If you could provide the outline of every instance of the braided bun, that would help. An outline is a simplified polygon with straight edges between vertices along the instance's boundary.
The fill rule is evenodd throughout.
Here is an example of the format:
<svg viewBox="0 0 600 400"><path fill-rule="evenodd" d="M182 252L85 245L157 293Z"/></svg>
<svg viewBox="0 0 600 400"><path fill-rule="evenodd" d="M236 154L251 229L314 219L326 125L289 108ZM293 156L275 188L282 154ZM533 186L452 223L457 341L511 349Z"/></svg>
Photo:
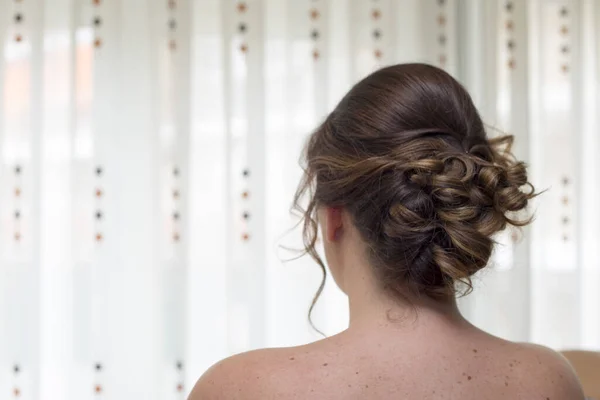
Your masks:
<svg viewBox="0 0 600 400"><path fill-rule="evenodd" d="M355 85L309 140L306 150L305 176L296 195L296 205L304 194L310 193L309 206L304 212L304 229L306 250L322 264L314 248L317 234L315 211L321 205L344 207L349 213L367 245L370 260L383 287L399 294L407 287L415 292L437 298L455 295L455 283L460 280L470 286L470 277L487 264L494 246L493 235L509 225L522 226L530 221L518 216L535 194L533 186L528 182L525 164L511 155L512 135L488 140L482 122L466 90L452 77L438 68L421 64L404 64L379 70Z"/></svg>

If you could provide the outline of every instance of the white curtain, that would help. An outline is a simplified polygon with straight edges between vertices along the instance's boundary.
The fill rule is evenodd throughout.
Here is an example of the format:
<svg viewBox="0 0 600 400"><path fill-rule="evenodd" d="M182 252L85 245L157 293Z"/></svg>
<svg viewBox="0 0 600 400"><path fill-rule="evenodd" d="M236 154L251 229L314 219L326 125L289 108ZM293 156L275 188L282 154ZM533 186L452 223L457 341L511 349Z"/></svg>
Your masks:
<svg viewBox="0 0 600 400"><path fill-rule="evenodd" d="M573 347L600 349L600 237L598 137L600 3L589 0L0 0L0 399L183 399L197 378L210 364L232 353L260 347L294 345L320 338L307 323L307 310L321 277L316 264L285 249L302 245L288 208L301 172L297 162L306 137L354 82L380 66L409 61L427 62L445 68L468 87L488 125L517 136L516 154L529 162L532 179L538 188L548 190L535 201L536 222L521 235L511 231L499 236L499 246L490 267L475 279L475 293L459 301L466 315L477 325L507 339L539 342L558 349ZM347 322L345 297L329 281L314 314L315 325L329 335L342 330Z"/></svg>

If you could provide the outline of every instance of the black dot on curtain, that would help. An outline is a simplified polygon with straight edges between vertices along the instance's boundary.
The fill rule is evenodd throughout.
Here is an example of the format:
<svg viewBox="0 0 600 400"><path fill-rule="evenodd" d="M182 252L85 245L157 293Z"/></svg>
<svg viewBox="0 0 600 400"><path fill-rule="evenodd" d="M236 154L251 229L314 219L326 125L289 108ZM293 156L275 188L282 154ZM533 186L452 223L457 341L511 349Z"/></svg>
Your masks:
<svg viewBox="0 0 600 400"><path fill-rule="evenodd" d="M246 33L248 29L246 24L244 23L240 23L238 26L238 31L241 33Z"/></svg>
<svg viewBox="0 0 600 400"><path fill-rule="evenodd" d="M242 216L244 218L242 219L248 220L250 218L250 214L248 212L244 212Z"/></svg>
<svg viewBox="0 0 600 400"><path fill-rule="evenodd" d="M511 50L515 48L515 44L514 40L509 40L507 43L507 48Z"/></svg>
<svg viewBox="0 0 600 400"><path fill-rule="evenodd" d="M561 52L564 54L568 53L569 51L569 47L567 45L563 45L561 48Z"/></svg>
<svg viewBox="0 0 600 400"><path fill-rule="evenodd" d="M446 36L444 35L439 35L438 40L438 41L441 45L445 45L447 40Z"/></svg>
<svg viewBox="0 0 600 400"><path fill-rule="evenodd" d="M177 361L175 367L176 365L176 369L178 370L182 370L183 368L183 362L181 361Z"/></svg>
<svg viewBox="0 0 600 400"><path fill-rule="evenodd" d="M169 28L172 30L176 30L177 27L177 23L175 19L171 19L169 22Z"/></svg>
<svg viewBox="0 0 600 400"><path fill-rule="evenodd" d="M180 216L179 212L174 212L173 215L173 219L175 220L179 220Z"/></svg>
<svg viewBox="0 0 600 400"><path fill-rule="evenodd" d="M17 23L21 23L23 21L23 17L22 14L18 13L14 16L14 17L15 22Z"/></svg>
<svg viewBox="0 0 600 400"><path fill-rule="evenodd" d="M103 214L101 211L97 211L95 215L96 219L100 220L101 218L102 220Z"/></svg>
<svg viewBox="0 0 600 400"><path fill-rule="evenodd" d="M95 175L99 175L98 176L102 174L103 170L102 167L96 167L95 173L97 174Z"/></svg>
<svg viewBox="0 0 600 400"><path fill-rule="evenodd" d="M174 167L173 170L173 175L175 176L179 176L180 171L179 170L177 167Z"/></svg>
<svg viewBox="0 0 600 400"><path fill-rule="evenodd" d="M97 371L101 371L102 369L103 368L101 363L96 363L94 366L95 370Z"/></svg>
<svg viewBox="0 0 600 400"><path fill-rule="evenodd" d="M443 6L445 4L445 0L438 0L438 4L439 6Z"/></svg>
<svg viewBox="0 0 600 400"><path fill-rule="evenodd" d="M17 165L16 165L14 169L14 173L18 175L21 173L21 166Z"/></svg>
<svg viewBox="0 0 600 400"><path fill-rule="evenodd" d="M507 1L505 5L506 11L511 12L513 9L513 5L512 1Z"/></svg>
<svg viewBox="0 0 600 400"><path fill-rule="evenodd" d="M569 16L568 15L568 9L566 7L562 7L560 11L560 15L563 17Z"/></svg>
<svg viewBox="0 0 600 400"><path fill-rule="evenodd" d="M250 176L250 172L249 169L244 169L242 173L244 177L248 177Z"/></svg>
<svg viewBox="0 0 600 400"><path fill-rule="evenodd" d="M102 21L100 17L95 17L93 20L93 24L97 27L99 27L102 23Z"/></svg>
<svg viewBox="0 0 600 400"><path fill-rule="evenodd" d="M319 37L319 31L315 29L314 28L311 32L311 37L313 40L317 40Z"/></svg>
<svg viewBox="0 0 600 400"><path fill-rule="evenodd" d="M14 213L14 217L15 219L19 219L21 215L19 210L16 210Z"/></svg>
<svg viewBox="0 0 600 400"><path fill-rule="evenodd" d="M20 372L20 366L17 364L13 366L13 371L16 375L17 374Z"/></svg>
<svg viewBox="0 0 600 400"><path fill-rule="evenodd" d="M565 177L562 178L562 182L564 186L565 184L565 186L569 184L570 182L569 178L565 176Z"/></svg>
<svg viewBox="0 0 600 400"><path fill-rule="evenodd" d="M381 31L378 29L377 29L373 31L373 36L375 39L379 39L382 35Z"/></svg>
<svg viewBox="0 0 600 400"><path fill-rule="evenodd" d="M564 224L568 224L569 222L569 218L565 216L565 217L562 218L562 223Z"/></svg>

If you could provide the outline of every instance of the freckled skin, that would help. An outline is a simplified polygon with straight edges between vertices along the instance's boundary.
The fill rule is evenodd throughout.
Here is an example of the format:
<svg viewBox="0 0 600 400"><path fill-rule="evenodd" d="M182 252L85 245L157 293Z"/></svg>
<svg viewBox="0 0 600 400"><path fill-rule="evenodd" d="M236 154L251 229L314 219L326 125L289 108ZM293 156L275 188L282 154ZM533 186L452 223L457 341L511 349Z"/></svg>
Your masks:
<svg viewBox="0 0 600 400"><path fill-rule="evenodd" d="M488 335L478 330L466 331L452 329L422 332L414 337L398 326L376 332L347 331L324 340L300 347L260 350L235 356L216 365L201 379L188 400L271 400L300 399L304 400L415 399L497 400L504 399L530 400L536 398L558 400L583 400L577 381L568 365L555 353L540 347L507 342Z"/></svg>

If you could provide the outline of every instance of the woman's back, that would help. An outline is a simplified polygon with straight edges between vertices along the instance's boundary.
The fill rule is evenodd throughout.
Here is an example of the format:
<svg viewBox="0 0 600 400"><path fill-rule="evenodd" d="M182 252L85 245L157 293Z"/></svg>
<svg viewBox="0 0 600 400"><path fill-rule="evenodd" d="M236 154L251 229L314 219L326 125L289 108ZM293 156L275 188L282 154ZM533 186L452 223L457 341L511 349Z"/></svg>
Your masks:
<svg viewBox="0 0 600 400"><path fill-rule="evenodd" d="M379 328L344 332L331 338L300 347L259 350L232 357L214 366L198 384L189 400L235 399L239 400L298 399L308 400L317 399L340 400L363 399L381 400L400 399L425 399L496 400L506 399L581 400L583 396L576 377L567 362L551 350L542 347L508 342L489 335L462 321L454 325L421 315L418 320L407 320L386 325L383 321Z"/></svg>
<svg viewBox="0 0 600 400"><path fill-rule="evenodd" d="M294 202L303 214L305 251L319 263L325 280L327 267L315 249L319 230L329 271L349 301L350 324L347 330L337 336L299 348L263 350L234 357L216 366L201 379L191 399L219 399L528 399L583 400L579 385L568 364L550 350L502 341L471 326L460 314L455 297L471 289L471 277L487 266L494 248L494 235L506 228L524 226L531 221L525 213L529 202L537 194L528 180L526 166L511 154L512 136L488 138L485 127L467 91L444 70L421 64L402 64L378 70L354 86L310 138L306 147L304 176Z"/></svg>

